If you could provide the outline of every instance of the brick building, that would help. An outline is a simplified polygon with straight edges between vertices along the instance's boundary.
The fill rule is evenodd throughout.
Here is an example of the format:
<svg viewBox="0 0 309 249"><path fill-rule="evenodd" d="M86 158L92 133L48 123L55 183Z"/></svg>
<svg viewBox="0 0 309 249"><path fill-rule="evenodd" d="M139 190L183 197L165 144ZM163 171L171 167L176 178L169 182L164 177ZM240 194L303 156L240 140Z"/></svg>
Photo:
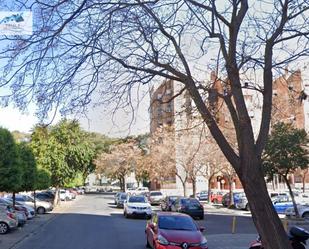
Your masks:
<svg viewBox="0 0 309 249"><path fill-rule="evenodd" d="M169 80L165 80L156 90L151 91L151 105L150 110L151 122L150 127L151 135L159 127L168 126L173 128L177 137L178 130L186 129L191 121L196 121L201 120L198 114L194 113L194 104L189 95L185 92L173 100L171 97L180 92L183 86L180 83ZM277 121L290 122L294 124L296 128L306 128L306 117L304 105L300 98L304 88L300 70L290 73L286 70L285 74L279 77L274 81L273 90L273 101L272 124ZM208 104L214 115L219 126L232 145L237 146L232 120L223 99L218 96L229 90L226 83L217 78L215 73L211 73L210 78L208 82L211 87L208 97ZM261 103L262 99L260 93L251 89L244 80L243 91L245 100L255 135L258 135L261 118ZM229 182L226 176L222 173L218 173L211 181L211 188L218 189L229 189ZM304 178L302 172L298 172L293 176L291 176L291 182L300 184L300 179ZM241 184L236 174L233 180L233 188L237 189L242 188ZM207 187L205 179L201 177L198 179L199 185L199 190L203 190ZM179 189L181 186L176 178L174 178L175 184L171 184L166 188L174 188ZM184 151L177 151L177 140L175 145L176 157L181 155ZM309 181L309 174L305 174L305 179ZM164 187L164 183L162 186L157 185L156 187Z"/></svg>

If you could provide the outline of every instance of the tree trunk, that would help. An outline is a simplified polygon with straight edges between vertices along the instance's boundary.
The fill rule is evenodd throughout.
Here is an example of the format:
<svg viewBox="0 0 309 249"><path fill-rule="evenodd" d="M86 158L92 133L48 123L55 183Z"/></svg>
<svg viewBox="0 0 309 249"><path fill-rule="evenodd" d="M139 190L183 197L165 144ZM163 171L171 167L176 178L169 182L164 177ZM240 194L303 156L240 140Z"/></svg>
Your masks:
<svg viewBox="0 0 309 249"><path fill-rule="evenodd" d="M304 174L304 176L302 178L303 192L304 193L305 193L305 189L306 179L306 174Z"/></svg>
<svg viewBox="0 0 309 249"><path fill-rule="evenodd" d="M230 198L229 203L229 207L233 207L234 205L234 198L232 186L233 182L233 180L228 177L229 185L229 192Z"/></svg>
<svg viewBox="0 0 309 249"><path fill-rule="evenodd" d="M188 196L187 195L186 186L186 181L180 181L182 182L183 190L184 197Z"/></svg>
<svg viewBox="0 0 309 249"><path fill-rule="evenodd" d="M209 179L208 180L208 202L211 203L211 181L214 176L215 175L210 175Z"/></svg>
<svg viewBox="0 0 309 249"><path fill-rule="evenodd" d="M246 156L242 160L240 167L235 166L238 170L238 175L241 181L249 203L253 221L262 239L262 243L264 248L269 249L292 249L285 231L283 226L275 210L272 202L269 196L263 174L260 160L259 160L254 156L248 156L248 154L243 154Z"/></svg>
<svg viewBox="0 0 309 249"><path fill-rule="evenodd" d="M59 186L56 186L55 196L54 201L53 203L54 207L58 205L58 202L60 198L59 197Z"/></svg>
<svg viewBox="0 0 309 249"><path fill-rule="evenodd" d="M294 209L295 213L295 215L298 219L300 217L297 206L297 203L296 205L294 194L292 190L288 179L287 176L283 176L283 178L289 190L290 196L291 196Z"/></svg>
<svg viewBox="0 0 309 249"><path fill-rule="evenodd" d="M36 192L34 189L33 193L34 197L34 209L35 217L37 213L36 212Z"/></svg>
<svg viewBox="0 0 309 249"><path fill-rule="evenodd" d="M12 195L13 206L15 209L16 199L15 197L16 193L14 191Z"/></svg>
<svg viewBox="0 0 309 249"><path fill-rule="evenodd" d="M195 199L196 195L196 179L190 179L192 180L192 184L193 196Z"/></svg>

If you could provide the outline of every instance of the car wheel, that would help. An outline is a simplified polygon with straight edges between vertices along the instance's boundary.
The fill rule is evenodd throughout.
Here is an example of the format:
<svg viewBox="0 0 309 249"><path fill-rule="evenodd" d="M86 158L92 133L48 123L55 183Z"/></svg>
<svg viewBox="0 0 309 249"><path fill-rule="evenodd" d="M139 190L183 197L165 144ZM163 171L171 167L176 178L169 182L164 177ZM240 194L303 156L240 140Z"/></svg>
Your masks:
<svg viewBox="0 0 309 249"><path fill-rule="evenodd" d="M129 214L128 216L127 212L124 212L124 216L125 218L129 218Z"/></svg>
<svg viewBox="0 0 309 249"><path fill-rule="evenodd" d="M309 212L306 212L301 216L305 219L309 219Z"/></svg>
<svg viewBox="0 0 309 249"><path fill-rule="evenodd" d="M214 199L213 202L214 204L218 204L218 200L216 199Z"/></svg>
<svg viewBox="0 0 309 249"><path fill-rule="evenodd" d="M2 222L0 222L0 234L5 234L9 231L9 227L6 223Z"/></svg>
<svg viewBox="0 0 309 249"><path fill-rule="evenodd" d="M202 215L198 218L200 218L200 220L204 220L204 215Z"/></svg>
<svg viewBox="0 0 309 249"><path fill-rule="evenodd" d="M37 209L37 213L40 214L44 214L45 212L45 208L43 207L38 207Z"/></svg>

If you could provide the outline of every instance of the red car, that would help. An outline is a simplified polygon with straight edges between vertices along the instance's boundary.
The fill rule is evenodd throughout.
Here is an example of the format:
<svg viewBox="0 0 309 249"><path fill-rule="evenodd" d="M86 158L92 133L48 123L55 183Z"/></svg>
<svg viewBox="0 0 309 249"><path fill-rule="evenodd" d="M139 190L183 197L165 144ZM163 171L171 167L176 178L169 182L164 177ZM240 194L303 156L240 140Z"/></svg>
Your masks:
<svg viewBox="0 0 309 249"><path fill-rule="evenodd" d="M153 215L151 221L147 223L145 232L146 234L146 239L147 247L155 249L180 249L178 248L187 249L187 248L194 249L208 249L207 241L203 234L204 228L198 226L194 220L188 215L180 213L168 212L159 212L154 214Z"/></svg>
<svg viewBox="0 0 309 249"><path fill-rule="evenodd" d="M220 203L221 205L223 197L223 193L221 192L212 192L210 196L210 201L215 204L219 204Z"/></svg>

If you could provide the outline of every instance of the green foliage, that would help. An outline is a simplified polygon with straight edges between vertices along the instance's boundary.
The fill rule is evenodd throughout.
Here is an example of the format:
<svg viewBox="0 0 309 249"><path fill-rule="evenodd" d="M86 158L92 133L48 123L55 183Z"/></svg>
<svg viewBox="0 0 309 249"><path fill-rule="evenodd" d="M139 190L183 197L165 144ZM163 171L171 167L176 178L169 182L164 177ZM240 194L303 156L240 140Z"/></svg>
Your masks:
<svg viewBox="0 0 309 249"><path fill-rule="evenodd" d="M37 177L35 183L35 189L37 190L41 190L46 189L51 186L51 176L49 171L45 169L38 169L37 172Z"/></svg>
<svg viewBox="0 0 309 249"><path fill-rule="evenodd" d="M22 174L21 183L19 190L22 191L30 191L35 190L35 183L37 179L37 171L36 162L31 148L27 143L23 142L22 142L18 144L17 143L18 160L19 158L18 163Z"/></svg>
<svg viewBox="0 0 309 249"><path fill-rule="evenodd" d="M274 174L278 174L286 177L290 173L294 171L298 168L304 169L308 167L309 159L308 161L307 151L305 147L308 143L308 139L305 130L301 129L296 129L291 126L293 125L282 123L277 123L273 128L272 132L270 136L263 155L263 165L264 171L266 175L269 179L273 178Z"/></svg>
<svg viewBox="0 0 309 249"><path fill-rule="evenodd" d="M56 187L59 186L64 186L72 181L76 177L78 173L86 174L94 169L93 166L92 161L95 155L95 146L87 139L87 133L80 128L79 124L76 120L71 121L64 119L57 124L49 129L45 127L36 127L32 135L31 145L38 163L39 167L45 169L50 173L52 185Z"/></svg>
<svg viewBox="0 0 309 249"><path fill-rule="evenodd" d="M19 166L18 161L18 155L17 151L16 144L12 135L7 129L0 128L0 191L4 191L13 192L19 189L21 184L22 176L22 172Z"/></svg>

